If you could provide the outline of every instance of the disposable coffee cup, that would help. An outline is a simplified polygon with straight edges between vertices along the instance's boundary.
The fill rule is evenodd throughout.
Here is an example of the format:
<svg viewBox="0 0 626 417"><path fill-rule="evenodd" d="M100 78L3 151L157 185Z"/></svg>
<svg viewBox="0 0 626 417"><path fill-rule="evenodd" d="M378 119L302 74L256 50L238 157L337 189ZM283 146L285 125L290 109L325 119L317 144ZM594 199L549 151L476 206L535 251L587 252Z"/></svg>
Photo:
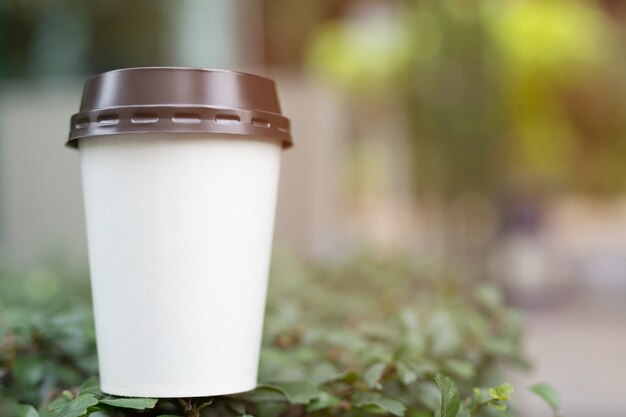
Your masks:
<svg viewBox="0 0 626 417"><path fill-rule="evenodd" d="M273 80L249 74L205 69L153 67L125 69L100 74L87 81L79 113L72 117L68 144L80 152L101 386L104 393L123 396L174 397L210 396L248 391L256 385L271 249L281 151L291 145L289 122L281 113Z"/></svg>

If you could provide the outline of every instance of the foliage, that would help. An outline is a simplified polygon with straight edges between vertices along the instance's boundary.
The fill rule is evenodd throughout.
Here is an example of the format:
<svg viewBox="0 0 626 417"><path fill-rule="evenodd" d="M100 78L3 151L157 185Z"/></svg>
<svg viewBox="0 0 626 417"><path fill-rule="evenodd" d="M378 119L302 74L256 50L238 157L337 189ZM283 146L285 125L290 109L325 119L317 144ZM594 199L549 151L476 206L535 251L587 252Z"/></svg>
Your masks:
<svg viewBox="0 0 626 417"><path fill-rule="evenodd" d="M37 405L42 401L48 400L55 387L69 387L97 372L95 341L89 291L84 274L69 273L64 266L36 269L29 274L17 274L8 270L0 270L0 390L0 415L7 415L7 399ZM55 269L66 269L63 278L49 271Z"/></svg>
<svg viewBox="0 0 626 417"><path fill-rule="evenodd" d="M408 258L378 259L365 255L334 265L303 265L286 256L277 256L274 262L260 369L260 385L253 392L210 398L182 399L138 399L107 396L100 392L95 378L79 383L95 371L94 338L84 280L70 282L48 273L45 278L61 289L54 297L38 301L30 300L29 277L20 280L8 272L0 275L2 294L0 358L1 381L0 414L30 417L78 417L86 415L135 416L253 416L260 417L293 416L371 416L379 414L401 416L486 416L505 412L512 389L508 384L491 387L499 377L498 364L507 363L523 367L528 366L520 352L521 322L518 314L506 307L496 287L460 280L451 272L432 271ZM549 398L548 388L541 388L543 398ZM74 322L64 319L58 325L59 317L73 317ZM5 294L18 301L13 303L4 298ZM79 297L72 296L72 285ZM17 402L33 406L16 406Z"/></svg>
<svg viewBox="0 0 626 417"><path fill-rule="evenodd" d="M618 24L597 2L560 0L509 2L482 0L470 3L435 0L405 0L372 10L356 13L357 19L344 19L321 26L311 42L309 65L358 99L358 105L384 102L392 96L407 111L414 151L412 167L418 192L450 196L466 193L491 194L512 186L546 187L605 195L626 189L624 165L621 156L626 148L626 119L623 113L626 90L624 82L625 62L617 53L625 41ZM364 112L357 117L371 124L369 113ZM361 16L376 15L378 20Z"/></svg>

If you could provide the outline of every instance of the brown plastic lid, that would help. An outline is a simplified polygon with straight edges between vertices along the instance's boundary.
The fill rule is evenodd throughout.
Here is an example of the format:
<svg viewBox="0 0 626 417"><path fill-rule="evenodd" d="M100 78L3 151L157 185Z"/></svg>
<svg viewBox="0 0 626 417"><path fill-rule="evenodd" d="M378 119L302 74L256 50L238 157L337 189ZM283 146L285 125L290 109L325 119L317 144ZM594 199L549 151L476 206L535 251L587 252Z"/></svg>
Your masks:
<svg viewBox="0 0 626 417"><path fill-rule="evenodd" d="M94 76L86 82L79 113L72 115L68 146L78 147L79 139L95 136L135 133L169 132L176 133L214 133L253 136L258 139L280 141L285 148L292 146L289 119L282 115L274 82L270 79L250 74L232 71L176 67L146 67L123 69L107 72Z"/></svg>

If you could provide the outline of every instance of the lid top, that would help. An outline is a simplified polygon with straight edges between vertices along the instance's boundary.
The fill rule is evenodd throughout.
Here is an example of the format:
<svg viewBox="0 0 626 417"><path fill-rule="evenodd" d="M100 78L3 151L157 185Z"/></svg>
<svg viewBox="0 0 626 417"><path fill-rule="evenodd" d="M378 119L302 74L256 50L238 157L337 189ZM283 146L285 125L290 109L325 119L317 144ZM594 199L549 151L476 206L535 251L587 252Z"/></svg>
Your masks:
<svg viewBox="0 0 626 417"><path fill-rule="evenodd" d="M285 146L290 146L289 120L282 115L274 81L261 76L236 71L181 67L139 67L113 70L96 75L88 79L85 86L79 112L72 117L69 145L75 145L75 140L84 137L108 134L158 132L199 132L259 135L282 140ZM181 118L176 116L182 112L198 121L193 123L186 122L180 123ZM226 116L231 121L225 124L222 116ZM145 121L146 115L150 116L150 124ZM107 123L102 123L102 117L108 119Z"/></svg>
<svg viewBox="0 0 626 417"><path fill-rule="evenodd" d="M166 66L146 66L144 67L132 67L120 68L103 72L92 76L87 79L87 82L95 78L103 76L107 74L130 71L147 70L171 70L194 71L217 73L222 73L239 74L245 76L259 78L270 82L274 82L271 78L241 71L221 69L214 69L199 67Z"/></svg>
<svg viewBox="0 0 626 417"><path fill-rule="evenodd" d="M195 105L213 107L226 107L280 113L280 109L274 83L271 79L247 73L224 70L217 70L198 68L172 67L140 67L115 70L96 75L87 81L80 109L81 111L133 105Z"/></svg>

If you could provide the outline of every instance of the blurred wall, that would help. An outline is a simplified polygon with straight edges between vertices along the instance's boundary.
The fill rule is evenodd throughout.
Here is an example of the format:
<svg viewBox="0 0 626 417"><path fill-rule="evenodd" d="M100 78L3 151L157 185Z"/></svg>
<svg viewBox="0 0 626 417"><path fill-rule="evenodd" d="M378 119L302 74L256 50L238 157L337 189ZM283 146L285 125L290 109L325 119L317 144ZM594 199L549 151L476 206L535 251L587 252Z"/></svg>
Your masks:
<svg viewBox="0 0 626 417"><path fill-rule="evenodd" d="M63 146L67 133L69 117L77 108L81 93L81 84L76 81L39 86L34 83L18 83L4 86L0 101L0 159L1 203L0 210L2 255L13 262L32 264L38 261L49 252L61 251L79 263L84 263L86 253L80 185L80 174L77 153L70 151Z"/></svg>

